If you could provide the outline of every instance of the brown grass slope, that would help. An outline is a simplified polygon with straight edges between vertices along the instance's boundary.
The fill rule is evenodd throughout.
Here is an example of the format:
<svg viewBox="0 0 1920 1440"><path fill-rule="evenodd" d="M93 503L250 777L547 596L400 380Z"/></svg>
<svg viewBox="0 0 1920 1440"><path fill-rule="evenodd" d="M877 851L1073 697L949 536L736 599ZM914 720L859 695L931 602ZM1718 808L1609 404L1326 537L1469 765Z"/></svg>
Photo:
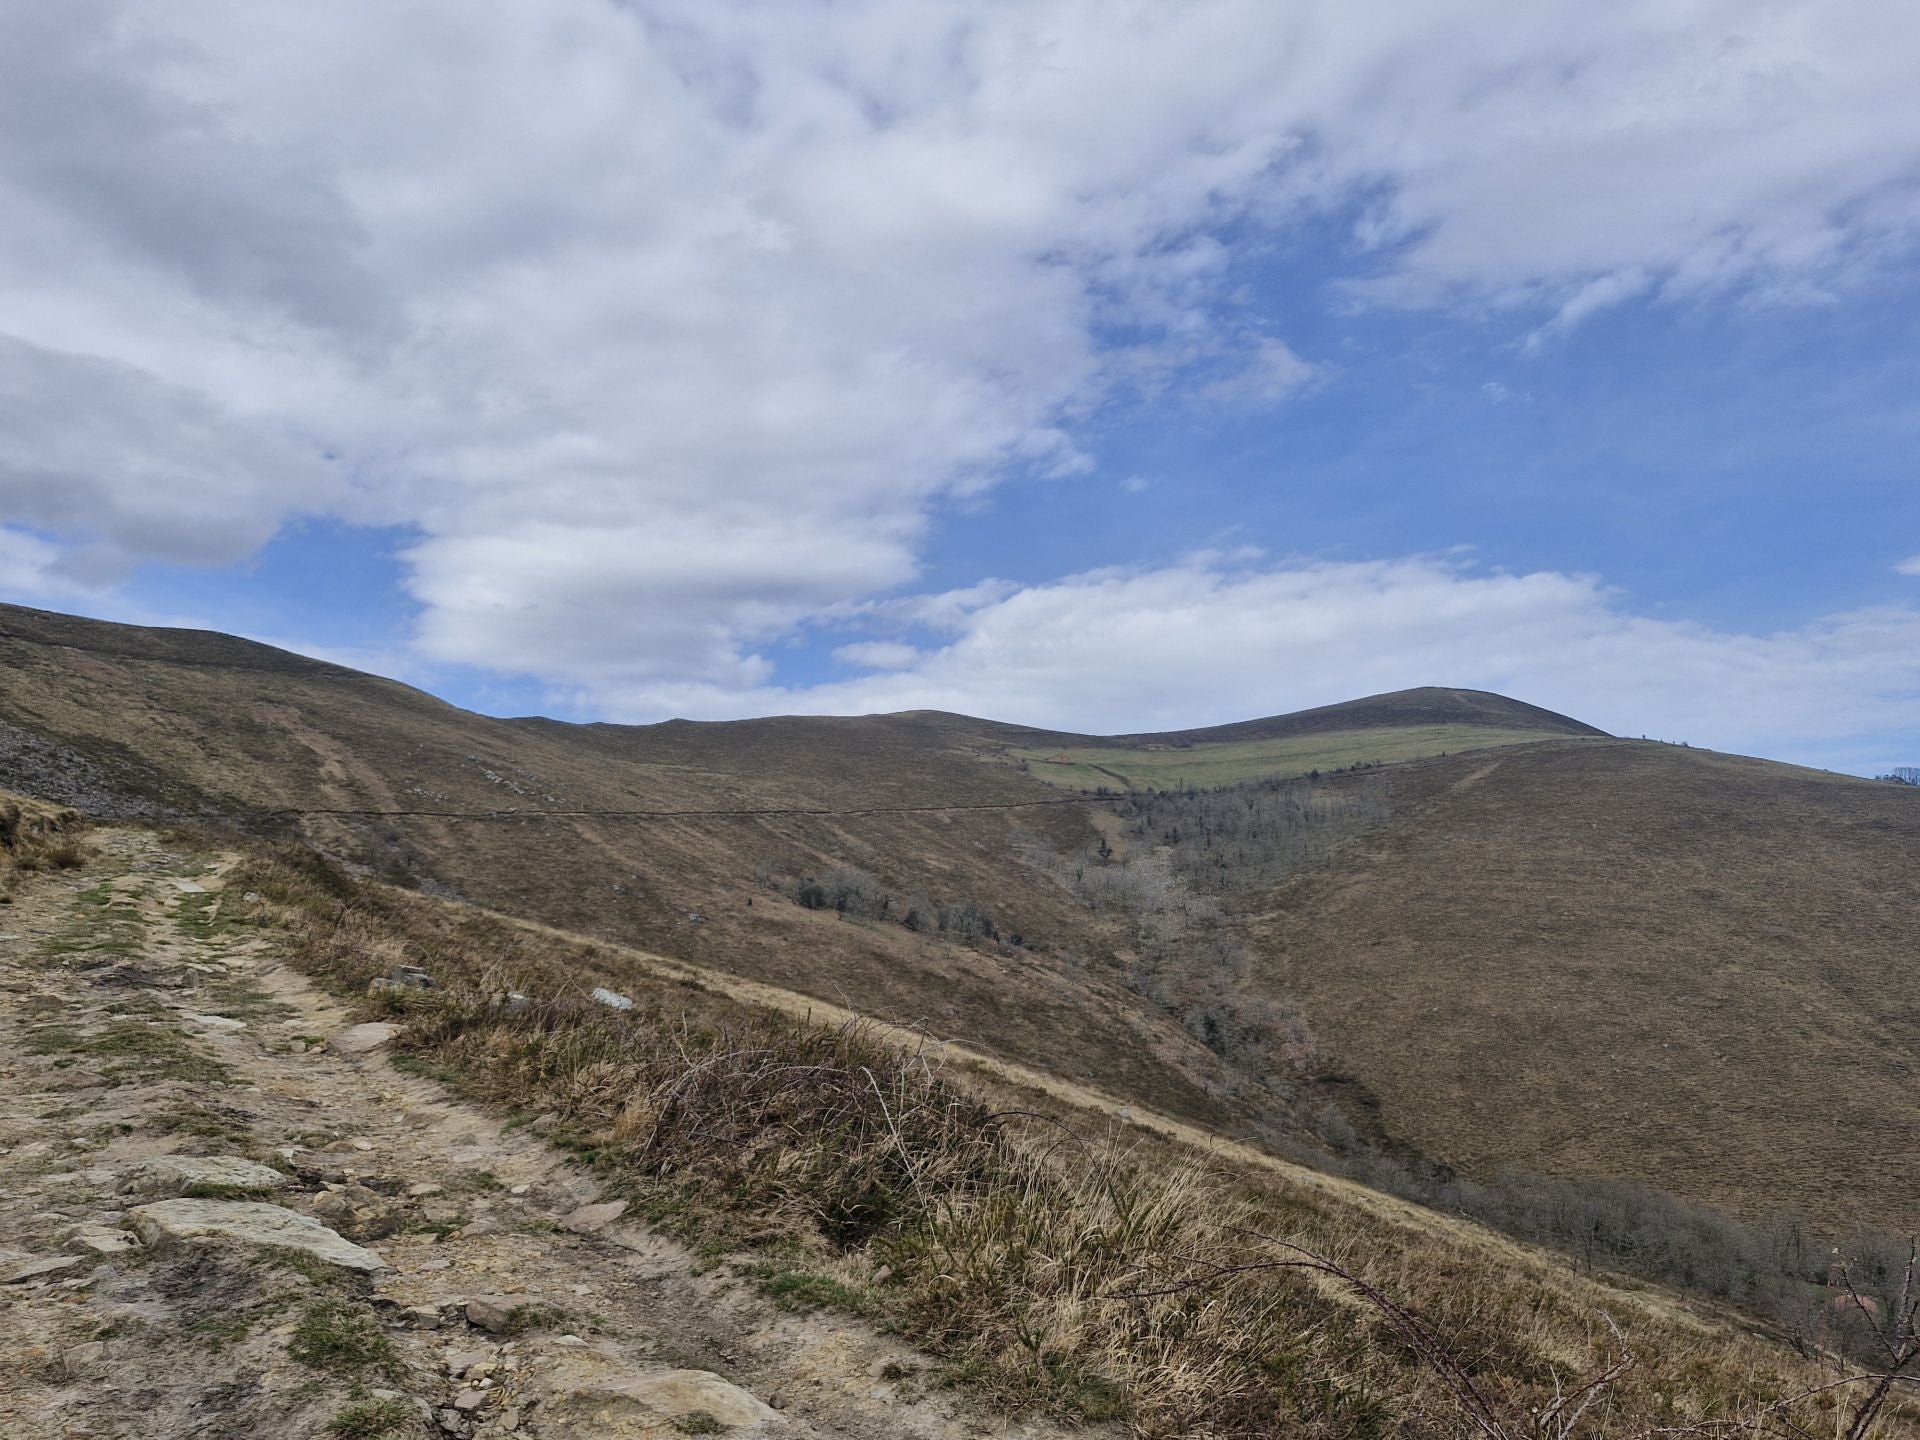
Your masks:
<svg viewBox="0 0 1920 1440"><path fill-rule="evenodd" d="M106 814L213 816L257 826L266 811L378 811L282 816L271 825L409 880L538 920L653 948L809 993L902 1023L923 1023L1070 1077L1089 1078L1191 1117L1223 1122L1211 1055L1176 1025L1137 1006L1118 984L1113 938L1056 885L1016 858L1030 841L1071 852L1095 840L1086 808L1008 766L980 761L973 722L937 714L621 728L494 720L461 711L405 686L221 636L146 630L0 606L0 782ZM858 865L898 892L979 905L1027 945L964 946L798 907L756 884L756 869L795 876Z"/></svg>
<svg viewBox="0 0 1920 1440"><path fill-rule="evenodd" d="M650 949L951 1037L1227 1132L1248 1125L1221 1062L1178 1021L1128 988L1135 939L1124 916L1093 914L1023 853L1086 854L1115 829L1107 811L1022 774L998 756L1034 733L942 713L626 727L487 720L396 684L221 636L143 630L0 606L0 784L98 812L223 816L285 831L391 875L520 916ZM1353 1094L1377 1096L1385 1133L1475 1173L1510 1163L1560 1174L1619 1176L1746 1214L1803 1210L1823 1220L1914 1224L1916 1007L1908 986L1920 793L1751 761L1599 737L1566 720L1568 738L1391 767L1391 820L1277 894L1252 896L1255 984L1297 995ZM961 943L799 907L755 879L820 874L839 864L863 868L894 893L978 905L1024 944ZM1466 713L1531 728L1562 718L1476 692L1427 690L1309 712L1309 724L1458 721Z"/></svg>
<svg viewBox="0 0 1920 1440"><path fill-rule="evenodd" d="M1562 1175L1637 1177L1682 1197L1753 1217L1792 1211L1872 1221L1904 1232L1920 1224L1920 1002L1913 981L1920 854L1920 791L1652 742L1548 743L1407 766L1395 779L1404 818L1348 848L1338 865L1271 894L1252 928L1271 983L1296 993L1323 1041L1377 1098L1385 1130L1476 1174L1512 1165Z"/></svg>
<svg viewBox="0 0 1920 1440"><path fill-rule="evenodd" d="M250 920L288 936L294 962L350 998L394 959L428 966L443 989L382 993L368 1002L409 1027L398 1043L410 1061L470 1097L513 1111L589 1160L636 1209L799 1302L854 1310L929 1350L940 1382L970 1386L1012 1409L1115 1422L1140 1439L1391 1436L1530 1440L1843 1434L1873 1390L1836 1357L1797 1354L1728 1313L1640 1283L1573 1273L1566 1260L1268 1156L1192 1136L1156 1115L1116 1127L1110 1102L836 1014L799 1020L805 1000L549 930L537 934L466 907L363 883L291 854L244 863L229 888L249 888ZM1913 1434L1914 1412L1899 1390L1856 1438ZM615 1014L580 997L585 981L613 984L635 997L632 1011ZM531 998L517 1011L496 1003L503 984Z"/></svg>

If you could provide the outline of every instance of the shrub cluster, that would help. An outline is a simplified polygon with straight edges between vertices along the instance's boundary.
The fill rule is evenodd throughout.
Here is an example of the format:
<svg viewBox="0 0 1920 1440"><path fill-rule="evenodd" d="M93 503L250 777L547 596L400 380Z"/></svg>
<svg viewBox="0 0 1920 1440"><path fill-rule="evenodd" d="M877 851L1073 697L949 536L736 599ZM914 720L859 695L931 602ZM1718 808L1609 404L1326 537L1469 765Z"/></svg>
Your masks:
<svg viewBox="0 0 1920 1440"><path fill-rule="evenodd" d="M15 802L0 803L0 893L10 892L14 875L52 869L77 869L86 862L87 849L78 837L85 827L84 819L75 811L52 812L36 808L25 808Z"/></svg>
<svg viewBox="0 0 1920 1440"><path fill-rule="evenodd" d="M1003 930L988 911L970 901L939 903L920 891L897 897L865 870L852 867L836 867L818 875L778 878L765 866L757 873L762 884L807 909L832 911L853 918L896 923L913 932L939 935L960 943L999 942L1022 948L1026 944L1024 935Z"/></svg>

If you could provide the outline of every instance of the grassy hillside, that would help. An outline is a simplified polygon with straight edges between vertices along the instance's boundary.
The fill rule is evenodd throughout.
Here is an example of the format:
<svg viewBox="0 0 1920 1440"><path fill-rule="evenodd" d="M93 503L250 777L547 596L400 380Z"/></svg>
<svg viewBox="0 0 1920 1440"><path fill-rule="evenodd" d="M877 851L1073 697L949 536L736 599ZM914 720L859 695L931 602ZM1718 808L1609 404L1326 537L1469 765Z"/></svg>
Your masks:
<svg viewBox="0 0 1920 1440"><path fill-rule="evenodd" d="M933 1380L985 1392L1010 1409L1107 1423L1138 1437L1476 1435L1485 1440L1756 1432L1910 1434L1916 1416L1897 1389L1877 1418L1860 1408L1875 1391L1836 1356L1805 1356L1722 1310L1617 1277L1575 1274L1566 1260L1252 1151L1188 1141L1177 1124L1143 1113L1116 1127L1110 1101L828 1014L806 1016L803 996L743 993L724 978L550 931L536 935L465 907L376 887L296 856L248 862L229 881L251 892L249 922L286 937L294 962L351 998L396 957L429 966L443 990L381 996L413 1066L466 1095L525 1117L587 1159L650 1220L698 1242L796 1307L833 1307L878 1321L934 1356ZM617 986L635 1005L619 1015L580 997L590 982ZM1833 1294L1817 1281L1802 1286L1809 1314L1821 1313ZM504 1011L492 997L505 984L530 997L525 1009Z"/></svg>
<svg viewBox="0 0 1920 1440"><path fill-rule="evenodd" d="M396 878L550 923L682 955L905 1023L921 1023L1196 1116L1227 1123L1216 1058L1169 1018L1142 1008L1120 982L1120 929L1091 920L1069 894L1017 857L1030 844L1071 852L1095 840L1090 814L1058 791L980 754L1009 728L937 714L623 727L494 720L461 711L410 688L226 637L122 627L0 606L0 782L105 814L190 815L300 837ZM769 886L856 866L896 893L979 910L1022 945L801 908Z"/></svg>
<svg viewBox="0 0 1920 1440"><path fill-rule="evenodd" d="M1920 997L1912 983L1915 883L1920 880L1920 791L1660 744L1579 742L1526 747L1430 762L1395 775L1400 820L1348 846L1339 863L1256 898L1252 932L1267 982L1295 994L1322 1040L1377 1103L1385 1130L1476 1174L1512 1165L1557 1174L1652 1178L1666 1191L1752 1216L1791 1210L1872 1220L1903 1233L1920 1225Z"/></svg>
<svg viewBox="0 0 1920 1440"><path fill-rule="evenodd" d="M407 885L680 959L939 1034L1233 1135L1286 1137L1331 1096L1364 1133L1483 1177L1508 1164L1553 1174L1628 1178L1740 1214L1803 1211L1831 1230L1857 1220L1914 1225L1919 1020L1908 984L1920 792L1598 735L1576 721L1480 692L1418 690L1203 733L1076 738L937 713L596 727L474 716L403 686L224 637L120 627L0 607L0 784L103 814L182 815L300 839ZM1373 758L1482 746L1307 783L1265 779L1220 793L1089 797L1020 771L1011 751L1190 765L1211 753L1289 769L1317 746L1361 746Z"/></svg>
<svg viewBox="0 0 1920 1440"><path fill-rule="evenodd" d="M1227 740L1149 747L1077 746L1013 748L1007 752L1029 774L1063 788L1087 791L1226 786L1263 778L1293 776L1365 765L1378 765L1544 739L1564 739L1563 730L1495 728L1464 724L1449 724L1320 731L1261 739Z"/></svg>

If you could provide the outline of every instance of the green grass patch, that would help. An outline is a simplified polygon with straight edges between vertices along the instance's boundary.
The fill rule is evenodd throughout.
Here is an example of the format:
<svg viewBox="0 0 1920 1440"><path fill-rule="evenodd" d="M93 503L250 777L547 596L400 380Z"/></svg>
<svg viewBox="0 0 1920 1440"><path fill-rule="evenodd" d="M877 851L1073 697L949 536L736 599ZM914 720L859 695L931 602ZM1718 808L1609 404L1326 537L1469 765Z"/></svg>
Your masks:
<svg viewBox="0 0 1920 1440"><path fill-rule="evenodd" d="M261 1263L299 1277L322 1291L344 1293L351 1290L358 1283L353 1273L305 1251L287 1247L262 1247L255 1252Z"/></svg>
<svg viewBox="0 0 1920 1440"><path fill-rule="evenodd" d="M102 1074L114 1084L159 1080L176 1080L197 1084L232 1084L234 1075L228 1066L196 1048L172 1026L119 1020L88 1040L86 1050L111 1061Z"/></svg>
<svg viewBox="0 0 1920 1440"><path fill-rule="evenodd" d="M1428 725L1358 729L1260 740L1222 742L1163 749L1108 747L1031 748L1007 752L1036 778L1076 791L1206 788L1350 768L1357 765L1385 764L1540 740L1569 738L1564 731L1509 730L1469 725Z"/></svg>
<svg viewBox="0 0 1920 1440"><path fill-rule="evenodd" d="M181 896L174 909L175 924L182 934L191 939L202 942L211 942L229 938L246 928L241 920L227 913L222 903L224 897L222 892L209 891L200 893L186 893Z"/></svg>
<svg viewBox="0 0 1920 1440"><path fill-rule="evenodd" d="M506 1324L500 1333L510 1336L516 1336L536 1331L563 1329L573 1322L574 1317L564 1308L538 1302L531 1302L514 1307L508 1314Z"/></svg>
<svg viewBox="0 0 1920 1440"><path fill-rule="evenodd" d="M251 1142L252 1134L250 1125L245 1118L193 1102L183 1102L149 1116L142 1122L145 1129L156 1134L187 1134L217 1141L229 1146L239 1146Z"/></svg>
<svg viewBox="0 0 1920 1440"><path fill-rule="evenodd" d="M391 1398L364 1401L345 1408L328 1422L327 1433L341 1440L398 1440L420 1434L420 1421L414 1406L405 1400Z"/></svg>
<svg viewBox="0 0 1920 1440"><path fill-rule="evenodd" d="M216 1352L227 1345L243 1342L251 1332L252 1320L249 1315L234 1313L224 1313L202 1318L192 1326L194 1333L205 1338L210 1348Z"/></svg>
<svg viewBox="0 0 1920 1440"><path fill-rule="evenodd" d="M730 1427L709 1412L702 1410L696 1410L675 1418L673 1422L675 1429L686 1435L717 1435L725 1433Z"/></svg>
<svg viewBox="0 0 1920 1440"><path fill-rule="evenodd" d="M404 1364L395 1344L370 1311L347 1300L328 1295L311 1303L301 1315L289 1344L289 1353L298 1361L313 1368L350 1376L372 1371L394 1378L404 1373Z"/></svg>
<svg viewBox="0 0 1920 1440"><path fill-rule="evenodd" d="M150 1080L176 1079L195 1083L232 1084L232 1072L226 1065L202 1053L169 1025L148 1023L138 1019L117 1019L102 1030L90 1031L67 1025L52 1025L30 1030L21 1038L21 1048L35 1055L63 1055L69 1063L86 1054L106 1061L103 1077L116 1084Z"/></svg>
<svg viewBox="0 0 1920 1440"><path fill-rule="evenodd" d="M44 1025L29 1030L21 1037L20 1046L27 1053L37 1055L70 1054L87 1048L89 1037L77 1028L69 1025Z"/></svg>
<svg viewBox="0 0 1920 1440"><path fill-rule="evenodd" d="M743 1272L755 1279L761 1289L783 1309L801 1313L821 1310L834 1310L869 1316L876 1308L871 1294L835 1278L785 1264L766 1263L747 1266Z"/></svg>

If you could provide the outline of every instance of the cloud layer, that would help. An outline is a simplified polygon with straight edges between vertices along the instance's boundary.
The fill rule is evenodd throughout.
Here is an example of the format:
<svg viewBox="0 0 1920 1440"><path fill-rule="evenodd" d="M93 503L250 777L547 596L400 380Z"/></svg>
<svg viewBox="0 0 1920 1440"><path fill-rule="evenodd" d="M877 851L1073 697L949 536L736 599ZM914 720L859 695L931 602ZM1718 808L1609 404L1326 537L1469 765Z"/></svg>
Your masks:
<svg viewBox="0 0 1920 1440"><path fill-rule="evenodd" d="M1278 564L1210 554L1156 569L1097 571L1034 587L995 586L876 609L866 620L913 630L924 643L851 645L837 653L867 673L800 690L765 689L749 696L693 685L635 695L633 713L651 713L663 700L684 713L717 717L741 711L843 713L942 708L1046 727L1110 733L1180 728L1293 710L1391 690L1436 684L1495 690L1555 709L1621 734L1641 734L1844 769L1885 769L1920 738L1920 610L1894 607L1835 617L1780 633L1755 637L1635 614L1593 577L1488 571L1457 557L1413 557L1387 562Z"/></svg>
<svg viewBox="0 0 1920 1440"><path fill-rule="evenodd" d="M691 695L748 705L781 691L770 642L914 585L945 505L1015 479L1083 470L1080 428L1113 404L1274 407L1327 374L1326 358L1295 351L1286 314L1255 313L1235 298L1248 245L1331 222L1347 237L1346 303L1511 310L1515 338L1562 344L1593 312L1637 296L1801 300L1843 290L1906 252L1916 228L1920 98L1904 65L1915 21L1895 0L1498 5L1193 3L616 3L594 0L276 5L0 0L0 368L0 521L13 589L50 594L108 585L142 561L230 565L300 515L405 527L421 657L526 674L599 703L657 714ZM1124 591L1146 642L1161 638L1141 589L1193 571L1069 580L967 610L964 637L917 660L880 634L865 659L940 694L1000 626L1086 625L1067 602ZM1243 579L1165 596L1173 617L1232 602L1299 631L1289 664L1312 663L1312 606L1398 625L1340 585L1292 594ZM1454 579L1438 595L1513 607L1501 633L1611 610L1586 581ZM969 706L1044 709L1049 688L1090 696L1037 630Z"/></svg>

